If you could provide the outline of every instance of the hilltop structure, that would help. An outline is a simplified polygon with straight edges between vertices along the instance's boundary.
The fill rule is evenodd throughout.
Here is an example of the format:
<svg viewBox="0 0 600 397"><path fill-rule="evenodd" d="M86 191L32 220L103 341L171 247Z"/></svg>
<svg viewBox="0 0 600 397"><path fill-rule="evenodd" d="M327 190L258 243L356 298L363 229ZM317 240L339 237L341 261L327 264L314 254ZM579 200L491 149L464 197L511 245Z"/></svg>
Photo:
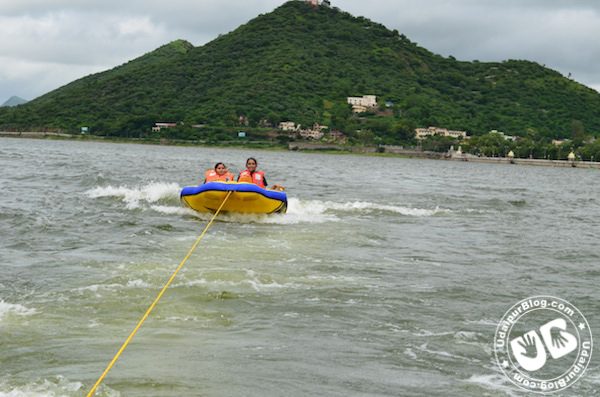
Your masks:
<svg viewBox="0 0 600 397"><path fill-rule="evenodd" d="M318 7L320 5L330 7L331 4L329 0L303 0L314 8Z"/></svg>

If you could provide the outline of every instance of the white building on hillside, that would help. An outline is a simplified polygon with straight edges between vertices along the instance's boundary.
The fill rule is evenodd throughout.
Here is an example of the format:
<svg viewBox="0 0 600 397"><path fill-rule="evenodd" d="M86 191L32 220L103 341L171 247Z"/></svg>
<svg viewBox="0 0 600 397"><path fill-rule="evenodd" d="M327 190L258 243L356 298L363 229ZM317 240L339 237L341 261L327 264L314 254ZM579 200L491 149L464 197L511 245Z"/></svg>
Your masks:
<svg viewBox="0 0 600 397"><path fill-rule="evenodd" d="M377 107L377 97L374 95L365 95L361 97L347 97L347 103L352 105L352 111L356 113L364 112L369 109Z"/></svg>

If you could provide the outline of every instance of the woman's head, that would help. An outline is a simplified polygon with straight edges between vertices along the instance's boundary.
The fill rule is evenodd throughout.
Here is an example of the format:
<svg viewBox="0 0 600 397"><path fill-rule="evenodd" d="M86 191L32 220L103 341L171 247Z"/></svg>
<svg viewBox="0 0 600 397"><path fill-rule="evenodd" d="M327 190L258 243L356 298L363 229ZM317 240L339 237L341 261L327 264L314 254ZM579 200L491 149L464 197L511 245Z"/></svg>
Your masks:
<svg viewBox="0 0 600 397"><path fill-rule="evenodd" d="M250 171L255 171L257 167L257 162L255 158L251 157L246 160L246 168Z"/></svg>
<svg viewBox="0 0 600 397"><path fill-rule="evenodd" d="M224 163L220 162L216 164L214 168L215 172L219 175L222 175L226 173L227 172L227 168Z"/></svg>

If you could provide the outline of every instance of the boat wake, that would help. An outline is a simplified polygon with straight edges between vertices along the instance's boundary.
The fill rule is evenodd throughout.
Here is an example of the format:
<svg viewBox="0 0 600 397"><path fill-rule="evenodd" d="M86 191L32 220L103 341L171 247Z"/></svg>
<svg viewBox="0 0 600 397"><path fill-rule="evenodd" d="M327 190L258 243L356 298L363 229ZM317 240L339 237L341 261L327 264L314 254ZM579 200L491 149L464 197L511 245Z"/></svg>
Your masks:
<svg viewBox="0 0 600 397"><path fill-rule="evenodd" d="M437 207L430 209L414 208L402 206L375 203L360 201L355 201L343 203L338 203L330 201L318 201L310 200L302 202L301 206L307 208L311 208L313 211L322 213L331 212L347 212L364 213L389 212L407 216L414 216L418 217L423 216L433 216L439 214L450 213L452 210Z"/></svg>
<svg viewBox="0 0 600 397"><path fill-rule="evenodd" d="M157 204L164 203L169 203L173 201L178 202L179 194L181 187L175 183L170 183L152 182L147 185L139 187L131 188L125 186L113 187L114 186L97 187L89 190L84 193L91 198L102 198L109 197L120 198L126 205L126 209L135 209L143 207L143 203Z"/></svg>
<svg viewBox="0 0 600 397"><path fill-rule="evenodd" d="M83 390L84 385L80 382L75 382L67 380L64 376L59 375L49 379L43 379L24 385L17 381L11 382L8 380L0 380L0 397L35 397L64 396L79 395ZM117 391L103 384L103 389L107 396L116 396L120 395Z"/></svg>
<svg viewBox="0 0 600 397"><path fill-rule="evenodd" d="M22 316L26 316L31 315L36 313L36 309L31 309L19 304L14 304L8 303L0 299L0 321L5 315L12 314Z"/></svg>
<svg viewBox="0 0 600 397"><path fill-rule="evenodd" d="M405 206L358 201L353 201L340 203L332 201L306 200L293 197L288 197L288 209L286 214L261 215L241 214L224 214L219 217L219 221L242 223L286 224L307 223L318 223L339 221L350 215L360 215L384 213L413 217L427 217L450 213L451 210L437 207L433 208L416 208ZM96 187L85 192L89 198L115 198L120 199L128 210L141 209L148 209L169 215L193 216L203 220L210 220L211 214L198 213L182 205L178 199L182 188L175 183L152 182L144 186L136 187L121 186L117 187L110 186Z"/></svg>

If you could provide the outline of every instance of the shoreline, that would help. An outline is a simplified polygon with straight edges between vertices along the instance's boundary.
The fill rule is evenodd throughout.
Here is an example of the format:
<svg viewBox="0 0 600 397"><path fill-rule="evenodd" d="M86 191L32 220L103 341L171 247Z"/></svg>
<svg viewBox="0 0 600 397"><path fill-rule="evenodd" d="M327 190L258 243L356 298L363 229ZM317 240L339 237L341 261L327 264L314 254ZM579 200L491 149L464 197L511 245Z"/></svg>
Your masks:
<svg viewBox="0 0 600 397"><path fill-rule="evenodd" d="M378 147L370 146L345 146L334 144L303 142L290 142L287 146L270 142L253 141L241 142L233 142L229 144L212 144L205 141L192 141L182 140L110 137L91 135L81 135L51 132L20 132L0 131L0 137L30 139L49 139L117 143L126 143L173 146L194 146L230 148L251 148L265 150L299 151L311 153L336 154L354 154L376 156L382 156L468 162L515 165L600 169L600 162L538 159L523 158L481 157L468 154L458 155L454 152L451 156L446 153L430 152L407 149L397 146L386 145Z"/></svg>
<svg viewBox="0 0 600 397"><path fill-rule="evenodd" d="M460 161L497 164L508 164L534 166L557 167L581 168L596 169L600 169L600 162L596 162L576 160L572 161L568 160L552 160L544 159L522 158L513 158L487 157L458 157L453 157L447 158L444 160L455 161Z"/></svg>
<svg viewBox="0 0 600 397"><path fill-rule="evenodd" d="M262 141L233 142L224 144L212 143L207 141L195 140L184 140L161 138L162 139L101 136L88 134L85 135L50 132L12 132L0 131L0 138L34 139L65 140L87 142L97 142L130 144L140 144L170 146L187 146L220 147L224 148L231 147L238 148L275 149L287 150L285 146L270 142Z"/></svg>

